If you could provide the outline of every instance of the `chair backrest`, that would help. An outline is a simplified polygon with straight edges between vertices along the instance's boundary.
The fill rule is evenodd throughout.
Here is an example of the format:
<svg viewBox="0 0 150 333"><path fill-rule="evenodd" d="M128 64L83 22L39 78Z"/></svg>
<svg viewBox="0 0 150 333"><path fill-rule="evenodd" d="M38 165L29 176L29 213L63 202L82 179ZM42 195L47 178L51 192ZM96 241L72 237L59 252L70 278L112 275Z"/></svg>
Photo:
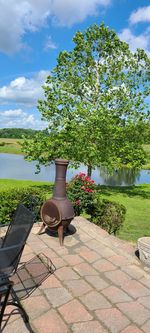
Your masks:
<svg viewBox="0 0 150 333"><path fill-rule="evenodd" d="M17 208L14 218L10 224L10 226L9 226L1 248L0 251L0 273L7 274L7 275L12 273L16 271L22 252L28 236L30 232L34 222L34 216L32 212L27 209L24 205L20 204Z"/></svg>

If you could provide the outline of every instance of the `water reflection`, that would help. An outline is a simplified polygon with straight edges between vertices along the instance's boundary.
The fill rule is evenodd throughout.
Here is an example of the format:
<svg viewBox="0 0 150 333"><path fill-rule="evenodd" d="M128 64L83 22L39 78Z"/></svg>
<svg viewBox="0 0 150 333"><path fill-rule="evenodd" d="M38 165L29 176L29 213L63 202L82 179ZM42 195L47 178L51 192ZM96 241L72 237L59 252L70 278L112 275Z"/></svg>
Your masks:
<svg viewBox="0 0 150 333"><path fill-rule="evenodd" d="M48 167L42 166L40 174L35 174L36 166L36 162L28 162L24 160L23 156L19 155L9 154L0 154L0 178L5 179L11 179L41 181L49 181L54 182L55 176L55 168L53 164ZM119 170L115 171L110 175L106 169L101 167L102 168L96 168L92 173L92 179L98 184L104 185L121 186L126 186L135 184L139 184L150 183L150 172L146 170L139 171L131 169L126 169L126 168ZM69 181L73 176L79 172L86 172L87 168L82 164L78 170L72 168L68 168L67 175L67 181Z"/></svg>
<svg viewBox="0 0 150 333"><path fill-rule="evenodd" d="M141 174L141 170L123 168L118 170L114 170L111 174L108 172L106 168L101 167L99 171L100 171L100 175L103 179L105 184L107 185L114 186L120 185L121 186L125 186L131 185L137 183L139 183Z"/></svg>

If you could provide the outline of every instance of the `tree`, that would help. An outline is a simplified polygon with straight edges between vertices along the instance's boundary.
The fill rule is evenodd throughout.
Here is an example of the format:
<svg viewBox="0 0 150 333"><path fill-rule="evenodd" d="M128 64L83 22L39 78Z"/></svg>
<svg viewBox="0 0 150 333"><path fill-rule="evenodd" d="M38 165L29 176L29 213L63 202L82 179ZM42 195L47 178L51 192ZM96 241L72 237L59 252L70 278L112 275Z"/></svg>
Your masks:
<svg viewBox="0 0 150 333"><path fill-rule="evenodd" d="M31 129L19 128L3 128L1 129L0 130L0 138L9 138L22 139L22 136L25 135L28 139L33 138L38 132L42 132L40 131L35 130ZM47 131L45 130L43 130L43 134L45 134L46 136Z"/></svg>
<svg viewBox="0 0 150 333"><path fill-rule="evenodd" d="M150 144L150 119L149 122L145 122L145 123L144 126L145 124L144 131L144 143L146 144Z"/></svg>
<svg viewBox="0 0 150 333"><path fill-rule="evenodd" d="M150 65L150 60L144 50L137 49L135 53L131 52L128 45L119 39L115 32L102 24L100 26L96 25L91 26L84 32L78 31L72 40L75 44L74 49L69 52L65 51L59 53L56 67L52 70L43 87L45 96L45 100L39 100L38 107L43 119L48 121L49 137L40 134L34 139L30 141L25 140L23 144L23 149L26 155L29 160L37 160L39 165L42 164L48 165L55 157L69 158L76 166L83 162L88 168L88 175L90 175L93 167L104 165L110 168L118 168L124 165L131 167L138 167L144 162L144 152L142 148L144 123L148 117L149 113L146 99L149 93Z"/></svg>

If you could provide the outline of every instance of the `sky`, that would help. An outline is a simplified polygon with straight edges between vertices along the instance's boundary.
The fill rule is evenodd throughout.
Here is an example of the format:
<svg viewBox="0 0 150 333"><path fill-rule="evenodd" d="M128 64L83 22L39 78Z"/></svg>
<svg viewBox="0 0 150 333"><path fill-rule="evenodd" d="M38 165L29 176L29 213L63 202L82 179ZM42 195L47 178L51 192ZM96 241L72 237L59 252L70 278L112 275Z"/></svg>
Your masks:
<svg viewBox="0 0 150 333"><path fill-rule="evenodd" d="M103 22L112 29L114 29L120 38L128 43L132 51L135 51L137 47L144 49L148 54L150 51L150 1L146 0L0 0L0 128L11 128L15 127L22 128L42 129L46 127L46 123L41 120L41 116L37 108L37 102L39 98L43 98L43 91L42 87L48 74L56 64L58 55L61 50L72 50L74 46L72 39L77 30L83 31L92 24Z"/></svg>

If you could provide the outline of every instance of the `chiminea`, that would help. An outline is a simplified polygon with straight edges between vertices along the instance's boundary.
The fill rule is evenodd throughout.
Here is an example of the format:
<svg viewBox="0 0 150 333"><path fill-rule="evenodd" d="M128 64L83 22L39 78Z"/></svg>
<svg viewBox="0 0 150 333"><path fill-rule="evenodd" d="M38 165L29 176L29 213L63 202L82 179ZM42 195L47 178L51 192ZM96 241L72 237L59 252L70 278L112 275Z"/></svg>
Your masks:
<svg viewBox="0 0 150 333"><path fill-rule="evenodd" d="M64 228L67 229L71 221L74 217L74 212L73 207L70 201L67 199L66 194L66 177L67 167L69 163L69 161L68 160L60 159L56 159L55 162L56 168L55 185L52 198L46 201L43 205L41 209L41 216L43 223L43 224L39 232L39 235L46 225L50 230L54 231L58 231L59 240L61 246L63 243L63 234Z"/></svg>

